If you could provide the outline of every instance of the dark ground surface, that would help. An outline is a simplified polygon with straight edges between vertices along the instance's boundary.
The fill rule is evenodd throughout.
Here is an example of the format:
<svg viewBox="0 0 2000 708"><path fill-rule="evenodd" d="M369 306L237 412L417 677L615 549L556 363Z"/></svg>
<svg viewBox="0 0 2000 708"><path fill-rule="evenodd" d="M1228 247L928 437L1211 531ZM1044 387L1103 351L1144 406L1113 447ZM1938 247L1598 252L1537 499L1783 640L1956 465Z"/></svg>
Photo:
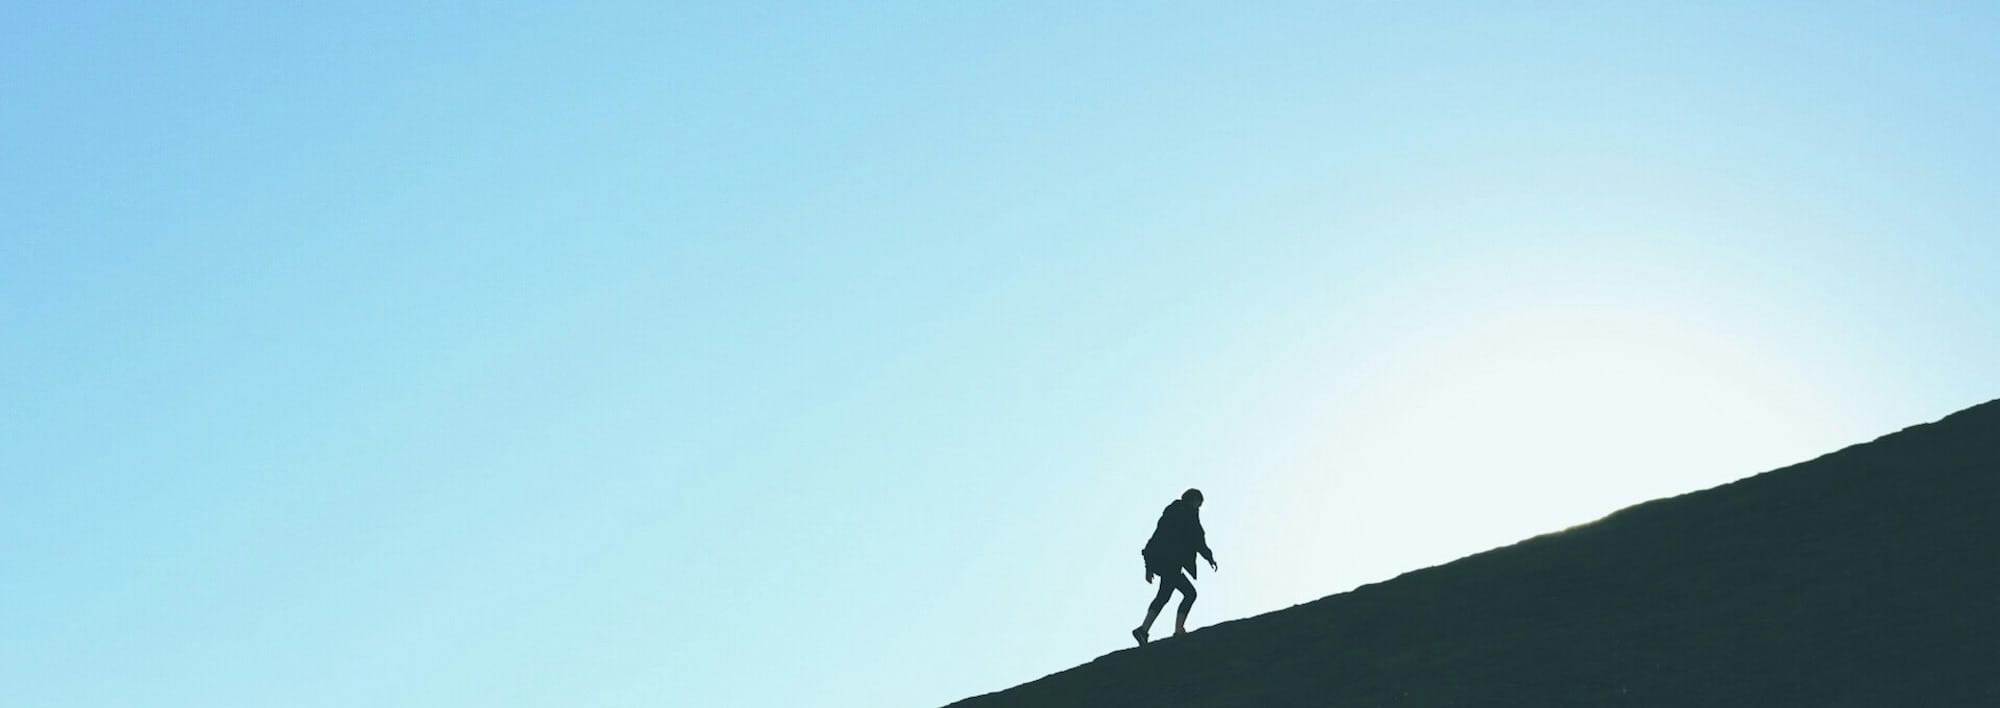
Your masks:
<svg viewBox="0 0 2000 708"><path fill-rule="evenodd" d="M1276 612L1200 629L1190 635L1112 654L1020 686L951 704L953 708L1296 706L1691 706L1774 707L2000 706L2000 400L1863 444L1716 488L1630 507L1593 524L1533 539Z"/></svg>

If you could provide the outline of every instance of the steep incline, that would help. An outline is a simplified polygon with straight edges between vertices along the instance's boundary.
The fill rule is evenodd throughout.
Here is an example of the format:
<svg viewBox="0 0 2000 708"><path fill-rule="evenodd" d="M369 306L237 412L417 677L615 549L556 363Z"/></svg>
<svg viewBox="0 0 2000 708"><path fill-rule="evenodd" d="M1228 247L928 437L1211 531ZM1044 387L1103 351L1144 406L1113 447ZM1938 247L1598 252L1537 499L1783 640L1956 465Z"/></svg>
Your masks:
<svg viewBox="0 0 2000 708"><path fill-rule="evenodd" d="M1704 491L1633 506L1593 524L1534 539L1280 611L1201 629L1185 637L1118 652L1018 687L954 703L953 708L1062 708L1258 706L1856 706L2000 706L2000 472L2000 400L1815 459Z"/></svg>

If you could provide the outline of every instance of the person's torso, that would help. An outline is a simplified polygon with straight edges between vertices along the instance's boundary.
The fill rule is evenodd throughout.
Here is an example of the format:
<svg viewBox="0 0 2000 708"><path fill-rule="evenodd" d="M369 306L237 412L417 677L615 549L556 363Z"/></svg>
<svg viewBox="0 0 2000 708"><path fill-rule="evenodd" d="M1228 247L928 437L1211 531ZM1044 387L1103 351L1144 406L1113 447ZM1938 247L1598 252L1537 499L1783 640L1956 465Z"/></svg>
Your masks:
<svg viewBox="0 0 2000 708"><path fill-rule="evenodd" d="M1147 557L1170 561L1179 561L1196 552L1194 540L1196 521L1187 505L1182 500L1175 500L1164 509L1144 550Z"/></svg>

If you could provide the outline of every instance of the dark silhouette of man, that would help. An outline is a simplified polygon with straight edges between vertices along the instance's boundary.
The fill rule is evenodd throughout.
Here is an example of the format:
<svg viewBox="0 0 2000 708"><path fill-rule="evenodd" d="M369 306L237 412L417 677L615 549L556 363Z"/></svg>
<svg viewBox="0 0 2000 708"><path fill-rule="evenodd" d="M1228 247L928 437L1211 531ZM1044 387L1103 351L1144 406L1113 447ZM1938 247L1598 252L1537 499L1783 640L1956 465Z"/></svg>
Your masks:
<svg viewBox="0 0 2000 708"><path fill-rule="evenodd" d="M1197 511L1204 501L1200 490L1191 488L1164 509L1156 525L1156 529L1143 550L1147 582L1151 584L1155 575L1161 578L1156 596L1151 602L1143 623L1131 632L1140 645L1147 644L1150 628L1174 591L1178 590L1183 596L1177 610L1174 636L1186 633L1185 623L1197 595L1189 576L1197 574L1195 562L1197 554L1206 559L1212 570L1220 570L1208 545ZM1189 575L1181 574L1184 568Z"/></svg>

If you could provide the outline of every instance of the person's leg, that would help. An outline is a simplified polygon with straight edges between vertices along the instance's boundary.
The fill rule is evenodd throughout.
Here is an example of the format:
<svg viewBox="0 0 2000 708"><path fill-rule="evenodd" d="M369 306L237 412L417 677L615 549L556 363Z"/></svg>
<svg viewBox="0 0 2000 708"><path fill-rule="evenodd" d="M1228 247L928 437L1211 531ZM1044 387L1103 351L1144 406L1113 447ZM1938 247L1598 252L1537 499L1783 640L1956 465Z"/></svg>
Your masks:
<svg viewBox="0 0 2000 708"><path fill-rule="evenodd" d="M1175 573L1175 578L1178 582L1178 589L1182 594L1182 600L1177 609L1175 636L1186 633L1185 623L1197 596L1197 592L1191 581L1179 573Z"/></svg>
<svg viewBox="0 0 2000 708"><path fill-rule="evenodd" d="M1149 605L1144 621L1133 633L1134 637L1143 645L1152 625L1174 591L1174 583L1168 580L1168 576L1160 576L1156 595ZM1181 573L1175 572L1171 575L1178 578Z"/></svg>

